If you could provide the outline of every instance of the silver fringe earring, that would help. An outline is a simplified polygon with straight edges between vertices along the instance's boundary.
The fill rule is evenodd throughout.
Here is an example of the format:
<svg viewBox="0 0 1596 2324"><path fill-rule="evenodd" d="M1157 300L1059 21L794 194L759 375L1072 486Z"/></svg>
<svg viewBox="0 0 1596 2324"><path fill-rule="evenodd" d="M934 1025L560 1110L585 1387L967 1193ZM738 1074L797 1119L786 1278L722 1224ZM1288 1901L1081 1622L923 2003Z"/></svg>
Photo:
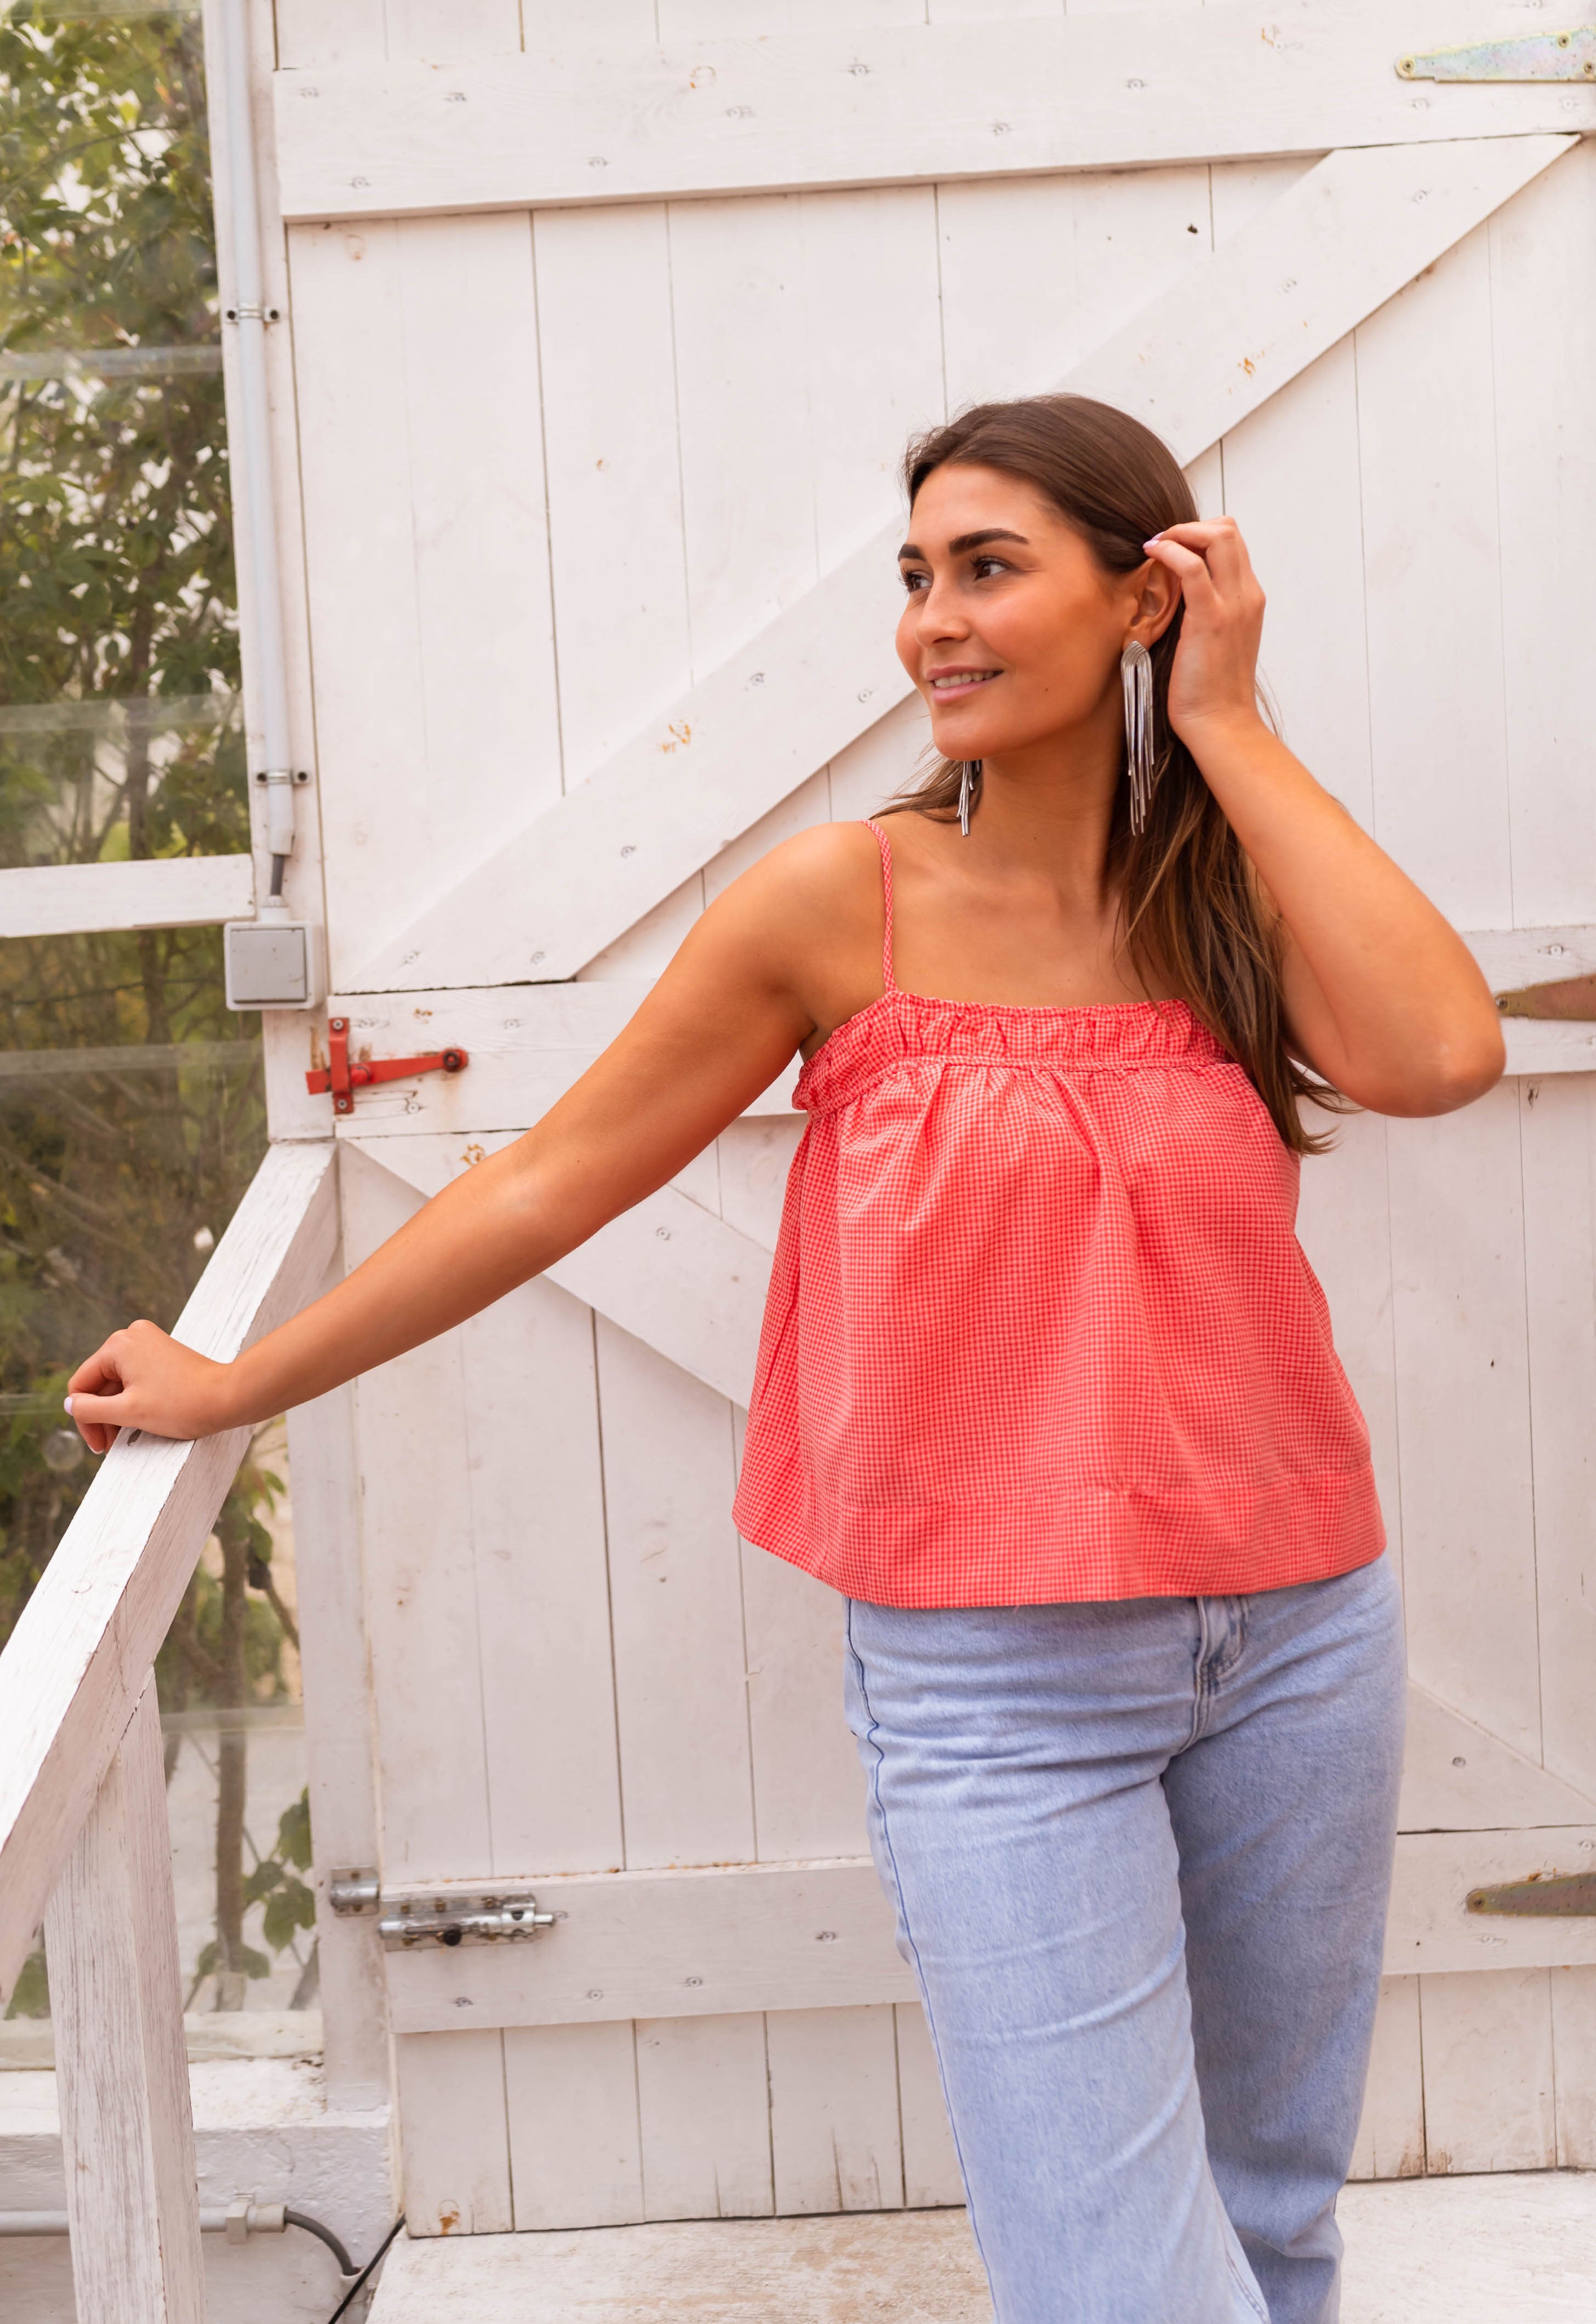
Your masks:
<svg viewBox="0 0 1596 2324"><path fill-rule="evenodd" d="M1139 835L1145 827L1155 779L1153 736L1152 667L1148 649L1134 640L1125 646L1121 657L1127 768L1130 798L1130 825L1133 835Z"/></svg>
<svg viewBox="0 0 1596 2324"><path fill-rule="evenodd" d="M980 779L983 768L983 761L962 761L958 803L958 818L962 835L968 838L970 827L970 815L974 789Z"/></svg>

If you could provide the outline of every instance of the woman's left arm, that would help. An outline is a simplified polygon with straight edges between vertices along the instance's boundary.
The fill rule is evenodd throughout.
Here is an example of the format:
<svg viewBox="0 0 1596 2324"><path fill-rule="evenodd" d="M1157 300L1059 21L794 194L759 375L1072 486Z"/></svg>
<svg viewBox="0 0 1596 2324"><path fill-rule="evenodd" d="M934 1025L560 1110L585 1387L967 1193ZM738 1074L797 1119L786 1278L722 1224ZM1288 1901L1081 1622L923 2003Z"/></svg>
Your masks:
<svg viewBox="0 0 1596 2324"><path fill-rule="evenodd" d="M1305 1060L1357 1104L1391 1115L1435 1115L1471 1102L1499 1079L1506 1059L1500 1024L1490 990L1466 945L1434 906L1273 734L1256 706L1256 666L1265 602L1234 521L1227 519L1174 526L1148 544L1148 554L1179 577L1185 608L1170 682L1169 715L1247 853L1283 924L1282 985L1292 1046Z"/></svg>

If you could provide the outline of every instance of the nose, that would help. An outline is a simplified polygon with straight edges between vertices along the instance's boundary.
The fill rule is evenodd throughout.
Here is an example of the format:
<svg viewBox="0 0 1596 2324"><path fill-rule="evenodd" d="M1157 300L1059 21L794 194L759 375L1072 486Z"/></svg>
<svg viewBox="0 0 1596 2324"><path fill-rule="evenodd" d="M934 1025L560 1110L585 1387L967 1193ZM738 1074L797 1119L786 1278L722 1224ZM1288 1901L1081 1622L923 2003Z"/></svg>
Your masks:
<svg viewBox="0 0 1596 2324"><path fill-rule="evenodd" d="M933 576L930 585L915 601L915 631L920 644L927 646L969 636L970 623L958 604L958 592L950 578Z"/></svg>

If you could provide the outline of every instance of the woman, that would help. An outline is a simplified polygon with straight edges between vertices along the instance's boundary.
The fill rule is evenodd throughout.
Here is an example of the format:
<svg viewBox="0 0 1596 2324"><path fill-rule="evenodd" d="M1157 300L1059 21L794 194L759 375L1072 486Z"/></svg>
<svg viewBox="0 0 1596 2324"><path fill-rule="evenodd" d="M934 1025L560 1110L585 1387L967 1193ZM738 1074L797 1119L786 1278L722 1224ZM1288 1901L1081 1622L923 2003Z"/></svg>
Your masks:
<svg viewBox="0 0 1596 2324"><path fill-rule="evenodd" d="M547 1266L678 1171L802 1050L808 1129L793 1167L753 1394L737 1517L748 1536L844 1592L851 1717L866 1771L874 1850L921 1987L1000 2324L1325 2324L1336 2312L1335 2202L1354 2136L1376 1997L1400 1752L1403 1657L1365 1434L1293 1228L1305 1094L1400 1114L1440 1113L1482 1094L1504 1065L1493 1002L1461 939L1291 756L1258 713L1254 671L1264 604L1233 522L1199 522L1180 470L1148 430L1102 404L1056 396L977 409L910 447L899 655L927 706L941 767L872 825L816 828L774 850L707 910L623 1035L531 1133L451 1186L337 1289L229 1365L208 1362L143 1322L116 1334L74 1376L69 1408L96 1450L123 1425L183 1437L266 1417L449 1328Z"/></svg>

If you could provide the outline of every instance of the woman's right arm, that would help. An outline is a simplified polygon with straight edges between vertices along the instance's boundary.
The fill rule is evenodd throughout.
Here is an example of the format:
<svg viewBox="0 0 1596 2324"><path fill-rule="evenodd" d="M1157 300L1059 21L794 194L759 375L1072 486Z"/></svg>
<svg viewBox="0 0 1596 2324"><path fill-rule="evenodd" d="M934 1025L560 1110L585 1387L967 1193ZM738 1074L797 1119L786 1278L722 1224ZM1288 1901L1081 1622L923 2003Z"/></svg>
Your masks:
<svg viewBox="0 0 1596 2324"><path fill-rule="evenodd" d="M118 1331L72 1375L69 1410L92 1450L106 1450L121 1426L182 1439L263 1419L321 1394L453 1327L545 1268L672 1177L770 1085L816 1026L816 960L824 961L853 900L837 890L839 856L859 853L853 835L832 825L787 843L731 886L696 924L666 972L621 1035L532 1130L449 1185L336 1287L231 1362L218 1363L183 1347L149 1321Z"/></svg>

